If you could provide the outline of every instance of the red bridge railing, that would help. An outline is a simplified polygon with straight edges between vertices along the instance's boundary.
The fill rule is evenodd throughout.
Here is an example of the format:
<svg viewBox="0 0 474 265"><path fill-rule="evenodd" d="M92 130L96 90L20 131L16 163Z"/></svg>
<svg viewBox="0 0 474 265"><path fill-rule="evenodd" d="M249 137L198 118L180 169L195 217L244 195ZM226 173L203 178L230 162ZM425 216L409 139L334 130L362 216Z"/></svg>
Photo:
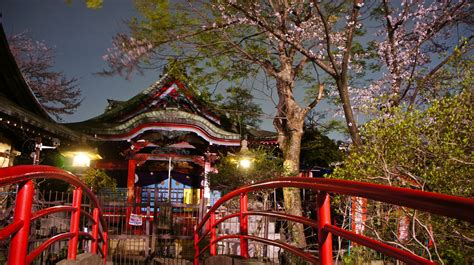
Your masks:
<svg viewBox="0 0 474 265"><path fill-rule="evenodd" d="M288 177L258 183L242 187L227 194L214 204L196 227L194 237L194 243L195 253L194 264L199 265L200 256L209 250L211 256L217 255L217 242L231 238L240 238L240 255L245 258L249 258L248 245L248 239L279 247L294 254L311 263L333 264L332 235L339 236L375 250L409 264L435 264L434 262L409 252L359 234L341 228L331 224L331 214L329 193L361 197L391 204L429 212L435 214L467 221L474 223L474 199L451 196L442 194L375 184L341 180ZM316 205L318 220L313 220L304 217L291 215L279 212L263 211L247 211L248 201L247 193L267 189L279 188L294 187L314 190L318 192ZM318 229L318 235L319 258L288 244L259 237L248 235L248 215L256 215L280 218L286 220L301 223ZM218 225L228 219L238 217L240 221L240 234L217 237L216 229ZM240 212L225 216L219 220L216 220L216 210L226 202L237 196L240 197ZM211 241L203 249L199 249L199 243L209 235Z"/></svg>
<svg viewBox="0 0 474 265"><path fill-rule="evenodd" d="M79 237L81 237L92 240L91 251L92 253L101 255L105 263L107 255L107 228L102 215L102 211L99 202L92 191L78 178L69 172L50 166L29 165L27 166L17 166L4 168L0 168L0 186L18 184L18 189L14 209L14 217L12 223L5 227L0 229L0 241L6 240L11 237L11 241L9 249L8 260L8 265L19 265L30 264L33 260L50 246L58 241L69 240L67 260L75 260L77 256ZM61 205L50 207L33 212L32 208L35 190L34 179L56 179L64 181L74 186L72 206ZM66 233L60 233L48 239L32 251L28 253L28 241L30 234L31 222L47 215L61 212L71 212L70 231ZM92 222L92 229L91 233L81 232L79 228L80 224L81 215ZM88 212L81 208L82 197L84 193L90 200L92 212Z"/></svg>

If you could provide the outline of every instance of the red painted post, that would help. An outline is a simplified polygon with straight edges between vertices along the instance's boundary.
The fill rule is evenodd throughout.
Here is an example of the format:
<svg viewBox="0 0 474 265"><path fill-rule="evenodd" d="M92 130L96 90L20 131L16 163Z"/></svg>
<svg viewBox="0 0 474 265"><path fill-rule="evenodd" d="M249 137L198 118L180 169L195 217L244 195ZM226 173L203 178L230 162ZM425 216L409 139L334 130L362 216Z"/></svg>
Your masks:
<svg viewBox="0 0 474 265"><path fill-rule="evenodd" d="M248 235L248 216L243 214L248 211L248 197L247 193L241 193L240 196L240 235ZM241 256L245 258L249 258L248 247L248 239L244 238L245 237L240 237L240 250Z"/></svg>
<svg viewBox="0 0 474 265"><path fill-rule="evenodd" d="M78 245L79 231L80 217L80 213L82 197L82 189L78 187L74 190L73 195L73 200L72 205L75 209L71 216L70 228L70 232L75 234L74 235L69 241L68 250L68 255L67 259L70 260L76 260Z"/></svg>
<svg viewBox="0 0 474 265"><path fill-rule="evenodd" d="M93 217L95 224L93 224L92 229L92 234L93 240L91 248L91 252L94 254L97 254L98 249L99 233L99 224L100 220L99 219L99 210L98 208L94 208L93 213Z"/></svg>
<svg viewBox="0 0 474 265"><path fill-rule="evenodd" d="M199 240L199 235L197 229L196 231L197 227L196 225L194 228L194 249L195 253L194 258L194 265L199 265L199 253L200 251L198 242Z"/></svg>
<svg viewBox="0 0 474 265"><path fill-rule="evenodd" d="M317 197L317 203L318 225L318 235L319 251L320 255L319 259L321 264L333 264L332 241L332 237L331 233L327 232L324 228L325 225L331 225L331 220L330 197L326 192L320 191Z"/></svg>
<svg viewBox="0 0 474 265"><path fill-rule="evenodd" d="M13 237L10 246L8 260L8 265L21 265L26 264L26 257L28 253L28 240L30 232L30 222L32 205L34 193L34 182L30 180L23 184L19 184L19 187L15 205L14 220L15 221L23 220L23 225L17 233Z"/></svg>
<svg viewBox="0 0 474 265"><path fill-rule="evenodd" d="M141 215L142 215L142 199L141 195L142 191L141 187L135 187L135 206L136 204L135 213Z"/></svg>
<svg viewBox="0 0 474 265"><path fill-rule="evenodd" d="M127 230L130 230L131 226L129 224L130 216L132 212L135 194L135 181L136 161L132 159L128 161L128 166L127 193L127 197L126 220L126 224Z"/></svg>
<svg viewBox="0 0 474 265"><path fill-rule="evenodd" d="M141 217L139 218L143 219L142 213L141 200L141 187L135 187L135 199L134 197L135 203L135 208L134 213L140 215ZM142 234L143 230L142 227L138 226L133 226L132 230L134 235L138 235ZM143 223L143 220L142 221Z"/></svg>
<svg viewBox="0 0 474 265"><path fill-rule="evenodd" d="M102 246L102 250L104 257L103 255L104 264L106 264L107 258L108 242L108 234L107 232L103 232L103 239L104 241Z"/></svg>
<svg viewBox="0 0 474 265"><path fill-rule="evenodd" d="M210 240L211 242L217 239L217 236L215 224L216 221L215 212L211 212L210 215ZM210 248L210 255L213 256L217 255L217 247L216 243L211 243Z"/></svg>

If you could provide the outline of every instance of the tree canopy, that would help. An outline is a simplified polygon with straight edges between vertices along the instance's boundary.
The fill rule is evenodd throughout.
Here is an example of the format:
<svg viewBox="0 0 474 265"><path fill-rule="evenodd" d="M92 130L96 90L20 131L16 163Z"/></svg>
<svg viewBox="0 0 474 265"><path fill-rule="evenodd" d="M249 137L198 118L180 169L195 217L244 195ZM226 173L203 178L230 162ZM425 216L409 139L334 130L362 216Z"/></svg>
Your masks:
<svg viewBox="0 0 474 265"><path fill-rule="evenodd" d="M404 111L402 107L393 110L390 116L383 116L364 125L362 134L365 143L363 147L352 150L344 165L336 170L332 177L374 182L390 185L414 188L460 196L473 197L472 177L473 173L472 148L470 144L474 130L472 126L474 114L472 110L472 92L467 90L460 94L434 101L432 105L425 110Z"/></svg>

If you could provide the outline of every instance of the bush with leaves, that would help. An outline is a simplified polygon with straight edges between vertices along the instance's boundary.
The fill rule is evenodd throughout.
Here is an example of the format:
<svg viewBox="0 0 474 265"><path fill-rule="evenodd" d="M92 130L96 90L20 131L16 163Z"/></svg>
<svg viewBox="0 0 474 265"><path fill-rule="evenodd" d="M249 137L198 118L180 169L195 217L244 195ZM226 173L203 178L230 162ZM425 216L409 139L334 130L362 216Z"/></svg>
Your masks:
<svg viewBox="0 0 474 265"><path fill-rule="evenodd" d="M474 197L472 177L474 173L471 139L474 134L472 102L472 91L466 90L460 94L435 101L423 111L419 110L407 111L401 107L392 110L392 112L366 124L363 129L364 146L353 149L342 167L337 168L331 177L361 181L373 182L393 186L411 188L465 197ZM463 222L399 207L392 207L378 203L371 203L368 207L369 215L366 230L370 235L394 245L427 257L452 264L468 264L474 256L474 233L470 224ZM401 240L397 231L401 218L409 218L409 236Z"/></svg>
<svg viewBox="0 0 474 265"><path fill-rule="evenodd" d="M97 192L104 188L109 189L113 191L115 191L117 185L116 180L107 175L105 171L99 169L89 168L81 178L90 188L93 192Z"/></svg>

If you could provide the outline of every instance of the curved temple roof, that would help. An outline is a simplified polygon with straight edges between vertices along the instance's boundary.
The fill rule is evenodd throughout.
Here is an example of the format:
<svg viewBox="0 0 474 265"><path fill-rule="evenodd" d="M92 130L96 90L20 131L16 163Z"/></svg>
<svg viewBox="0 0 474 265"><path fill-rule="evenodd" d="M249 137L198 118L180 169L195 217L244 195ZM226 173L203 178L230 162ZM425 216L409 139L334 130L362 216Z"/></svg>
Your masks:
<svg viewBox="0 0 474 265"><path fill-rule="evenodd" d="M94 135L98 140L115 141L129 140L147 131L178 131L191 132L196 134L211 144L230 146L240 146L240 135L236 133L227 131L222 128L219 117L207 108L205 104L194 98L189 90L180 81L164 76L163 78L132 98L127 101L122 102L109 100L109 106L103 114L84 122L68 124L70 128L89 134Z"/></svg>
<svg viewBox="0 0 474 265"><path fill-rule="evenodd" d="M200 116L190 113L178 110L162 110L160 111L151 111L140 114L131 118L123 123L105 123L99 124L93 127L89 127L85 126L78 129L86 133L95 134L98 139L116 141L131 139L146 131L152 130L179 131L186 131L193 132L200 136L210 143L219 145L240 146L240 134L231 133L221 129L212 123Z"/></svg>

